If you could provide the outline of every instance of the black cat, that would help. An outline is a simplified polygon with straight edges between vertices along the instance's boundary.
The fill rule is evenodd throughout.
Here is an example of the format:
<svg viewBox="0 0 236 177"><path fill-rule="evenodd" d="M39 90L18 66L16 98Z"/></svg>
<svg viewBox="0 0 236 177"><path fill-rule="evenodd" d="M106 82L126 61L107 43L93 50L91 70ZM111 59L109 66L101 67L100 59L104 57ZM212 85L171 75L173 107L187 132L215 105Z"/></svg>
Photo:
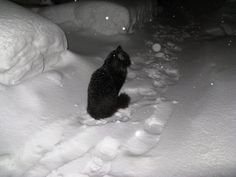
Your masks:
<svg viewBox="0 0 236 177"><path fill-rule="evenodd" d="M92 74L88 89L87 111L93 118L98 119L106 118L111 116L119 109L128 107L130 101L130 97L124 93L119 94L121 88L125 81L127 74L127 69L131 64L130 58L128 54L124 51L121 46L118 46L116 50L112 51L105 60L103 65Z"/></svg>

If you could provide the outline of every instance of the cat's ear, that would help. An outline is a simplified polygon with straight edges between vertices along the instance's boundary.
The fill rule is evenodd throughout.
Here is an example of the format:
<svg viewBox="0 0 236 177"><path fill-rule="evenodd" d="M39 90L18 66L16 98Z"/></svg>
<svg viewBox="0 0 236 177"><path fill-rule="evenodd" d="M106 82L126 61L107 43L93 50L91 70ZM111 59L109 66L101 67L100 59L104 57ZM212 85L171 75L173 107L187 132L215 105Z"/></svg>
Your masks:
<svg viewBox="0 0 236 177"><path fill-rule="evenodd" d="M119 45L116 50L118 51L122 50L122 47Z"/></svg>

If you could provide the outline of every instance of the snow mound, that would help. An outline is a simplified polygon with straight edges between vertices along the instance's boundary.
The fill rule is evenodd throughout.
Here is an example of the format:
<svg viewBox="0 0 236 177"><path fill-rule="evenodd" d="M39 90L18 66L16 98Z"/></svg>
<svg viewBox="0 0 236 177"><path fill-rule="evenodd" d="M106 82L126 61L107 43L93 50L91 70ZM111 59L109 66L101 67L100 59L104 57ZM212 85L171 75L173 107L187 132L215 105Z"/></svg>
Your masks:
<svg viewBox="0 0 236 177"><path fill-rule="evenodd" d="M85 28L89 27L103 34L110 35L111 35L124 32L124 30L128 28L127 27L129 23L129 13L127 9L121 6L112 3L104 2L98 2L94 1L96 2L90 2L77 7L75 10L75 14L77 21L78 19L78 24Z"/></svg>
<svg viewBox="0 0 236 177"><path fill-rule="evenodd" d="M71 3L44 8L39 10L39 14L43 16L48 18L54 22L58 24L73 26L82 29L91 29L99 33L106 35L112 35L116 34L123 33L129 28L129 10L124 7L113 3L100 1L84 2L83 1L76 3Z"/></svg>
<svg viewBox="0 0 236 177"><path fill-rule="evenodd" d="M57 63L60 58L61 53L66 50L67 46L67 42L64 34L62 30L55 25L49 21L21 7L9 2L5 1L0 1L0 64L0 83L6 85L13 85L18 83L22 80L36 75L48 69Z"/></svg>
<svg viewBox="0 0 236 177"><path fill-rule="evenodd" d="M107 161L112 160L117 156L118 149L120 145L119 141L111 137L108 136L106 137L100 142L96 145L94 154L102 159Z"/></svg>
<svg viewBox="0 0 236 177"><path fill-rule="evenodd" d="M45 17L57 24L70 23L75 23L72 25L76 25L75 22L75 17L74 13L75 7L79 4L77 3L65 3L61 5L57 5L41 8L38 9L38 12L40 15Z"/></svg>
<svg viewBox="0 0 236 177"><path fill-rule="evenodd" d="M152 46L153 51L158 52L161 50L161 45L157 43Z"/></svg>

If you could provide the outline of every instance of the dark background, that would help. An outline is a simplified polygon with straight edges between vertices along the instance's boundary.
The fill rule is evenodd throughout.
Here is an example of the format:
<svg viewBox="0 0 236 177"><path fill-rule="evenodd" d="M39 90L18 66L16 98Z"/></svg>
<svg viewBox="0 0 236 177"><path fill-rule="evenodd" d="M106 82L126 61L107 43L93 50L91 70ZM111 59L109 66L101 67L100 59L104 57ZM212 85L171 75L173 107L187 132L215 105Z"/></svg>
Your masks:
<svg viewBox="0 0 236 177"><path fill-rule="evenodd" d="M177 22L180 26L181 24L185 25L193 22L197 22L202 21L206 18L209 18L212 14L217 13L223 7L227 4L232 2L235 0L105 0L111 2L115 2L125 6L129 8L135 8L139 9L138 17L140 22L140 26L151 18L153 20L158 19L160 22L163 18L165 21L172 21ZM69 2L73 2L73 0L11 0L21 5L28 7L42 6L46 6L60 4ZM78 4L81 1L89 1L87 0L77 0Z"/></svg>

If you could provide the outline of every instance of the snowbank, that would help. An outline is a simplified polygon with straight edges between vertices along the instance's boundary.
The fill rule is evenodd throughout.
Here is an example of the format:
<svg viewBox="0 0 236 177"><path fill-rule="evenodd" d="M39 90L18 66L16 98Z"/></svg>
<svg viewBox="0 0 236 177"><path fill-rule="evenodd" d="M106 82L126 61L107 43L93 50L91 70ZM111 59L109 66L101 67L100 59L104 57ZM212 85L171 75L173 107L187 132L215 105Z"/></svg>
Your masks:
<svg viewBox="0 0 236 177"><path fill-rule="evenodd" d="M46 72L36 77L13 87L0 87L0 163L0 176L5 177L9 176L16 177L27 177L27 172L29 169L29 177L33 177L30 170L34 171L34 166L44 164L49 165L46 172L50 171L54 167L60 165L61 161L64 162L63 158L68 159L72 159L80 156L91 144L81 143L84 136L86 136L84 140L89 139L89 135L83 133L79 130L81 126L78 122L78 117L83 108L85 111L86 99L86 94L87 86L89 82L90 76L96 67L92 64L90 60L79 57L68 51L62 54L62 59L53 71ZM57 160L54 155L58 155L58 152L60 155ZM39 161L45 154L45 160ZM39 174L46 173L39 170ZM52 153L49 153L58 145Z"/></svg>
<svg viewBox="0 0 236 177"><path fill-rule="evenodd" d="M84 2L78 1L80 2L66 4L43 8L43 9L39 10L39 14L43 16L48 18L54 22L58 24L64 24L71 26L75 26L79 28L87 29L91 29L99 33L106 35L112 35L116 34L123 33L129 28L129 10L124 7L113 3L101 1Z"/></svg>
<svg viewBox="0 0 236 177"><path fill-rule="evenodd" d="M49 21L19 6L9 2L2 0L0 2L0 72L0 83L7 85L13 85L18 83L22 80L36 75L48 69L57 63L60 57L60 54L66 50L67 46L66 38L62 30L55 25Z"/></svg>

